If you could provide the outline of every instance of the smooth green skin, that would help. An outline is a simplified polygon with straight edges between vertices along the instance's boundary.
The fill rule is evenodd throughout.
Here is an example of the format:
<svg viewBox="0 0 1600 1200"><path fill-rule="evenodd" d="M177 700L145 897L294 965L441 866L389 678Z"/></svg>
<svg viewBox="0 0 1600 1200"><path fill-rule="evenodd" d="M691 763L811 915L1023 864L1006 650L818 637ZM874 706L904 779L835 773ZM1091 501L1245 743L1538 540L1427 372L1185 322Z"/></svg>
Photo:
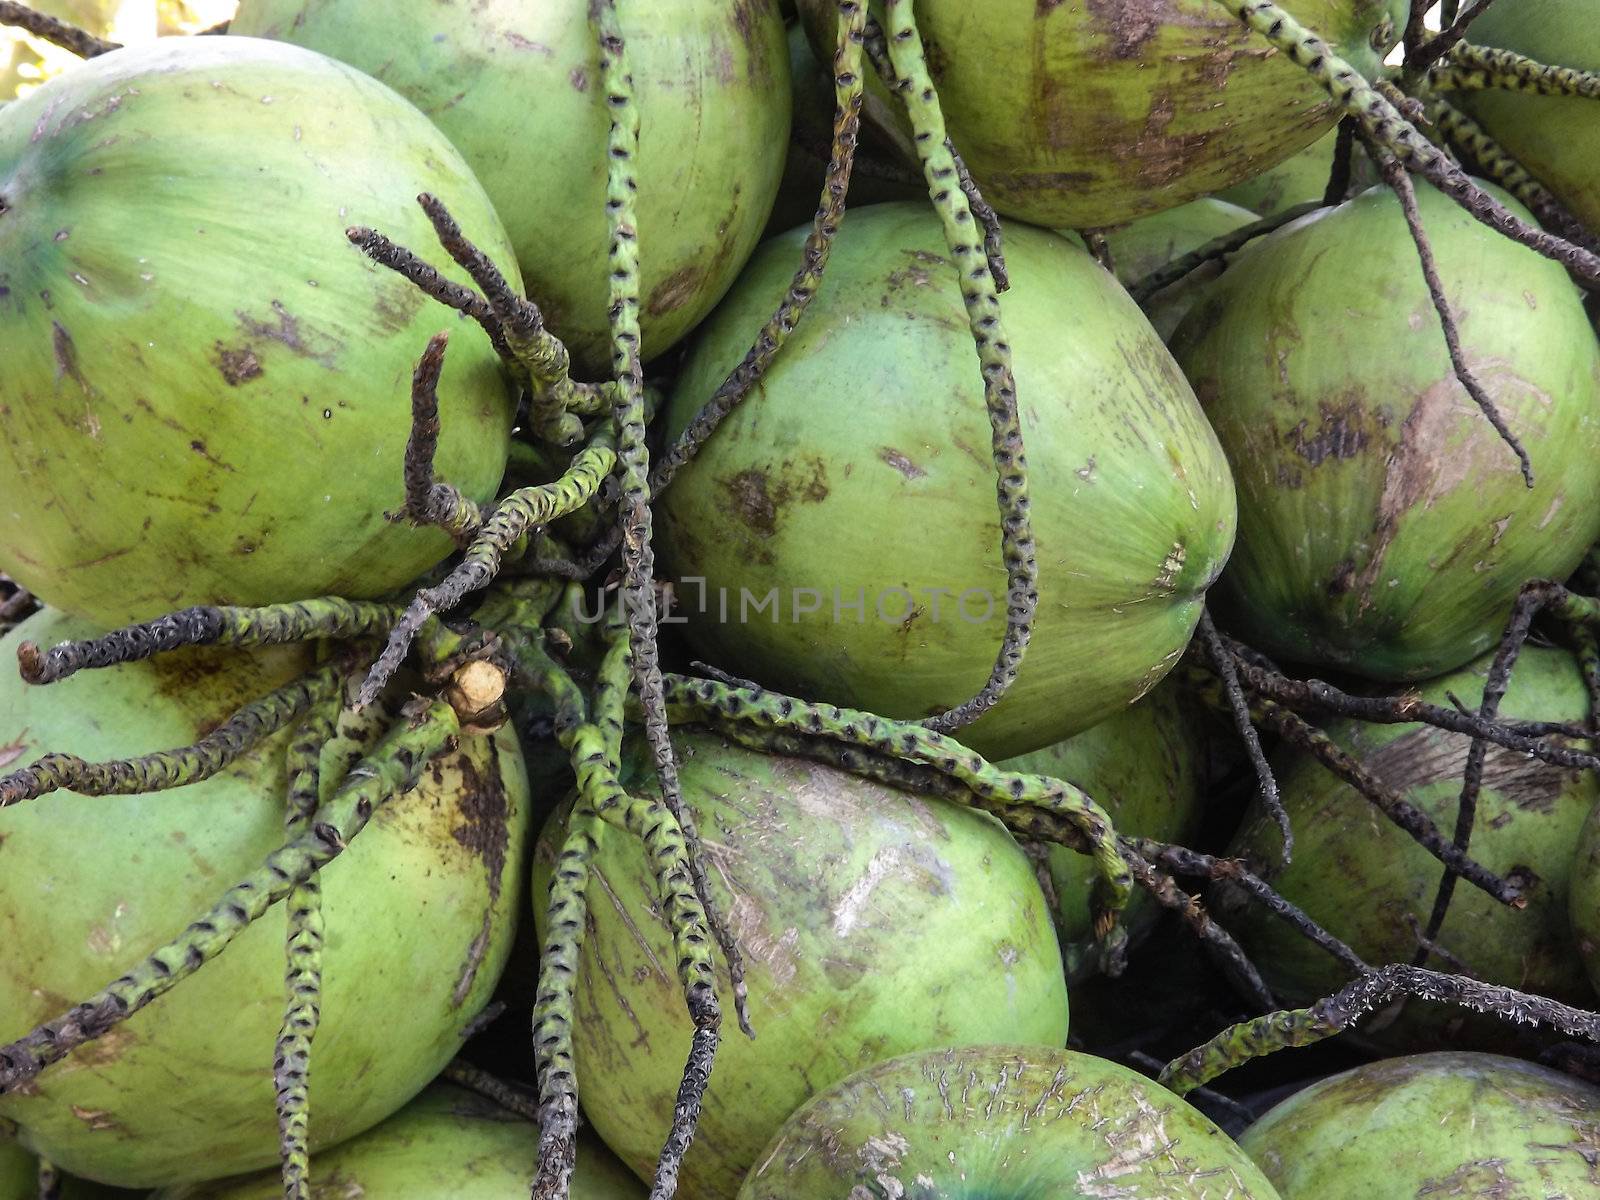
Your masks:
<svg viewBox="0 0 1600 1200"><path fill-rule="evenodd" d="M1170 342L1234 466L1241 515L1237 548L1217 592L1234 627L1266 653L1388 680L1423 679L1453 669L1497 643L1516 593L1529 578L1565 578L1600 534L1600 350L1575 289L1560 266L1488 230L1431 187L1417 185L1419 206L1471 368L1531 457L1537 485L1527 489L1514 456L1454 377L1446 344L1396 197L1380 187L1247 247L1188 316Z"/></svg>
<svg viewBox="0 0 1600 1200"><path fill-rule="evenodd" d="M1265 170L1305 147L1333 125L1337 112L1308 74L1272 50L1215 0L1091 0L1069 4L1024 0L918 0L914 10L950 132L989 202L1003 214L1048 227L1101 228L1182 204ZM1363 74L1373 78L1404 23L1406 0L1287 0L1283 7L1326 39ZM834 0L801 0L800 7L816 46L832 45ZM904 123L878 86L874 114L880 122Z"/></svg>
<svg viewBox="0 0 1600 1200"><path fill-rule="evenodd" d="M599 52L583 0L244 0L229 32L285 39L349 62L397 89L432 118L469 161L505 221L528 287L552 329L572 350L580 373L597 379L611 376L606 261L610 237L605 205L609 118L600 79ZM789 66L783 24L774 0L635 0L617 6L642 123L636 165L643 346L646 359L666 351L703 319L734 281L762 235L782 174L790 124Z"/></svg>
<svg viewBox="0 0 1600 1200"><path fill-rule="evenodd" d="M891 1195L909 1200L1063 1200L1067 1197L1127 1197L1139 1200L1278 1200L1277 1194L1234 1143L1203 1115L1153 1082L1114 1062L1070 1051L989 1045L903 1056L860 1072L814 1098L784 1125L739 1193L738 1200L838 1200Z"/></svg>
<svg viewBox="0 0 1600 1200"><path fill-rule="evenodd" d="M352 1137L400 1108L458 1052L461 1032L488 1002L512 942L525 872L529 801L515 738L504 732L493 739L463 739L459 753L431 765L417 789L381 808L351 848L321 873L326 934L321 1024L312 1050L310 1130L314 1148ZM92 994L174 935L284 840L285 734L278 734L207 782L164 793L96 798L60 792L0 811L0 1041L6 1043ZM21 1142L70 1173L125 1187L149 1187L259 1169L278 1161L271 1060L283 1014L285 910L280 904L240 935L216 960L100 1039L43 1072L29 1090L0 1098L0 1116L18 1122ZM259 652L191 651L30 688L12 675L0 689L0 747L19 766L50 749L96 759L185 745L228 713L304 669L307 653L296 647ZM0 658L9 660L21 638L47 644L92 633L86 624L46 611L0 640Z"/></svg>
<svg viewBox="0 0 1600 1200"><path fill-rule="evenodd" d="M1185 704L1182 693L1170 682L1101 724L1053 746L996 764L1007 770L1051 776L1078 786L1105 808L1119 833L1186 844L1201 815L1205 744L1198 714ZM1059 845L1048 850L1048 869L1057 900L1057 922L1070 983L1077 983L1095 972L1091 903L1091 887L1097 876L1091 859ZM1138 891L1121 917L1131 939L1143 936L1162 911L1148 893Z"/></svg>
<svg viewBox="0 0 1600 1200"><path fill-rule="evenodd" d="M809 225L817 209L830 157L836 99L831 55L826 65L819 62L802 27L797 24L787 31L793 98L793 121L782 181L766 229L767 235L781 233L801 225ZM926 195L919 174L905 170L895 160L893 145L869 123L859 125L858 144L847 195L849 209L876 203L920 199ZM899 167L909 183L883 177L881 164Z"/></svg>
<svg viewBox="0 0 1600 1200"><path fill-rule="evenodd" d="M1484 125L1486 130L1591 229L1600 226L1600 121L1596 122L1592 98L1543 96L1493 89L1455 95L1452 99ZM1472 24L1470 38L1473 43L1516 51L1546 64L1600 72L1600 31L1593 8L1584 0L1498 0L1495 6Z"/></svg>
<svg viewBox="0 0 1600 1200"><path fill-rule="evenodd" d="M1221 236L1258 221L1257 214L1235 204L1209 196L1104 232L1118 280L1130 287L1155 270ZM1152 296L1143 305L1144 311L1163 341L1169 338L1206 289L1222 271L1219 263L1193 271L1188 277ZM1068 235L1082 245L1075 233Z"/></svg>
<svg viewBox="0 0 1600 1200"><path fill-rule="evenodd" d="M1268 170L1218 192L1217 198L1251 210L1263 217L1272 216L1301 204L1321 200L1326 193L1332 170L1338 135L1335 128L1306 148ZM1357 152L1353 157L1353 166L1364 157Z"/></svg>
<svg viewBox="0 0 1600 1200"><path fill-rule="evenodd" d="M53 605L110 626L194 603L269 603L329 593L367 598L399 587L450 551L446 535L384 520L403 498L402 459L409 430L411 369L431 334L453 333L440 392L442 425L437 471L476 500L489 500L504 468L512 411L501 369L485 334L360 254L343 236L346 226L367 223L434 260L444 259L415 195L437 193L493 257L515 273L507 239L481 189L442 135L396 94L347 67L294 47L250 39L172 37L82 63L0 114L0 341L7 349L0 385L0 567Z"/></svg>
<svg viewBox="0 0 1600 1200"><path fill-rule="evenodd" d="M1540 1200L1594 1196L1600 1150L1600 1089L1561 1073L1513 1058L1477 1053L1435 1053L1379 1061L1317 1082L1274 1107L1240 1138L1240 1144L1287 1200L1433 1200L1437 1197L1481 1197L1487 1200Z"/></svg>
<svg viewBox="0 0 1600 1200"><path fill-rule="evenodd" d="M1596 992L1600 994L1600 806L1590 812L1577 839L1572 864L1569 888L1569 914L1571 927L1583 965Z"/></svg>
<svg viewBox="0 0 1600 1200"><path fill-rule="evenodd" d="M696 583L679 585L677 614L698 655L780 690L904 718L921 717L968 700L987 680L1004 632L1006 590L989 426L971 334L938 219L928 207L895 204L854 211L843 224L821 292L762 383L658 501L659 554L672 579L707 578L703 613ZM1063 237L1012 224L1005 237L1012 286L1002 299L1027 458L1040 599L1032 638L1017 680L999 704L957 736L992 760L1039 749L1109 717L1151 689L1179 658L1232 543L1235 513L1231 480L1214 435L1166 348L1118 283ZM668 434L683 429L783 296L799 253L798 233L769 241L695 346L669 404ZM779 611L740 613L741 588L757 601L776 588ZM846 606L865 596L860 617Z"/></svg>
<svg viewBox="0 0 1600 1200"><path fill-rule="evenodd" d="M313 1200L418 1200L525 1200L537 1167L538 1135L529 1122L462 1088L437 1082L391 1118L359 1137L318 1154L311 1163L310 1190ZM646 1190L596 1138L582 1135L569 1200L643 1200ZM282 1200L283 1180L276 1170L245 1178L167 1189L155 1194L150 1200Z"/></svg>
<svg viewBox="0 0 1600 1200"><path fill-rule="evenodd" d="M1600 790L1592 774L1553 767L1515 753L1490 747L1469 852L1497 874L1519 869L1536 877L1521 911L1505 907L1468 884L1459 882L1438 940L1481 980L1535 992L1586 1008L1595 1004L1567 917L1575 847ZM1439 863L1349 786L1306 756L1286 755L1278 761L1281 794L1295 834L1294 862L1272 881L1277 890L1372 964L1411 960L1417 943L1407 915L1427 923L1441 875ZM1429 816L1448 838L1454 829L1468 739L1422 725L1375 725L1335 721L1327 731L1377 778ZM1233 894L1219 912L1278 994L1299 1005L1336 990L1349 978L1329 956L1259 906ZM1528 646L1521 654L1500 711L1506 719L1584 721L1589 715L1587 692L1573 657L1563 651ZM1385 1035L1385 1045L1504 1045L1510 1034L1503 1022L1475 1023L1466 1009L1407 1000L1399 1023ZM1420 687L1423 701L1449 706L1452 695L1471 708L1480 702L1490 659L1487 655L1466 668ZM1228 852L1275 864L1281 847L1275 822L1257 808L1243 825ZM1363 1033L1382 1034L1388 1017L1372 1017L1360 1025Z"/></svg>
<svg viewBox="0 0 1600 1200"><path fill-rule="evenodd" d="M712 895L744 955L754 1042L740 1034L732 1014L732 991L718 956L723 1032L698 1131L684 1160L681 1193L699 1200L731 1200L759 1153L790 1114L815 1092L880 1059L917 1050L1006 1038L1019 1044L1061 1047L1068 1031L1067 996L1056 937L1030 860L990 816L945 802L922 799L809 762L761 755L686 729L673 731L681 762L684 803L702 834ZM674 965L676 959L644 854L636 840L607 826L593 861L587 931L580 961L574 1034L580 1097L594 1129L641 1178L650 1179L670 1118L692 1031ZM547 826L536 853L535 894L543 897L562 833L561 816ZM635 746L632 767L639 787L649 775L648 754Z"/></svg>
<svg viewBox="0 0 1600 1200"><path fill-rule="evenodd" d="M0 1137L0 1200L37 1200L37 1160L23 1148L13 1142Z"/></svg>

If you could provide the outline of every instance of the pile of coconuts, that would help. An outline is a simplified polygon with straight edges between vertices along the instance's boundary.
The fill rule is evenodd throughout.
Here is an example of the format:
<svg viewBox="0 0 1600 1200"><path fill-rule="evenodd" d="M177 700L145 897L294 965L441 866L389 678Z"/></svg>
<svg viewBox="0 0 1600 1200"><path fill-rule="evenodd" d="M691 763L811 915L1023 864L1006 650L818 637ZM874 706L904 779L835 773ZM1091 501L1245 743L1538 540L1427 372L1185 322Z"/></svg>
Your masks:
<svg viewBox="0 0 1600 1200"><path fill-rule="evenodd" d="M901 1200L1087 1197L1229 1200L1600 1195L1600 336L1600 31L1585 0L1102 0L1084 5L1007 0L243 0L225 25L118 47L88 6L0 3L0 21L82 59L0 106L0 660L0 850L0 1199Z"/></svg>

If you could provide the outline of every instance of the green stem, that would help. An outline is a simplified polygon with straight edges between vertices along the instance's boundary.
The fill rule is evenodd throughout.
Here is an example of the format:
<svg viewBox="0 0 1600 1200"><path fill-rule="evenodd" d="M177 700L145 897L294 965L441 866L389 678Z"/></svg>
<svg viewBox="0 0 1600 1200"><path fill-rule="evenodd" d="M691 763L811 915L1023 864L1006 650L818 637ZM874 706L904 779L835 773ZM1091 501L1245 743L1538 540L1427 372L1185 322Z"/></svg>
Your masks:
<svg viewBox="0 0 1600 1200"><path fill-rule="evenodd" d="M71 754L49 752L28 766L0 779L0 808L65 788L86 796L148 793L189 785L212 777L269 736L290 724L310 707L336 694L339 665L329 664L313 670L238 710L219 726L189 746L157 752L130 759L90 762Z"/></svg>
<svg viewBox="0 0 1600 1200"><path fill-rule="evenodd" d="M941 219L957 273L983 377L985 404L990 418L1001 531L1001 551L1008 577L1007 627L990 676L975 697L924 723L936 732L947 733L970 724L995 704L1017 677L1030 638L1038 600L1037 573L1027 487L1027 469L1009 344L1002 325L998 291L985 249L984 236L976 223L947 139L943 115L914 18L912 0L887 0L886 13L888 54L900 81L899 92L910 120L932 201Z"/></svg>
<svg viewBox="0 0 1600 1200"><path fill-rule="evenodd" d="M308 641L358 638L386 632L404 610L398 605L374 601L350 601L334 596L261 607L190 607L147 622L126 626L92 639L63 642L42 652L34 642L22 642L17 651L22 677L31 684L55 683L81 670L100 668L147 659L180 647L217 644L240 648Z"/></svg>
<svg viewBox="0 0 1600 1200"><path fill-rule="evenodd" d="M7 1094L79 1046L98 1038L218 956L242 930L342 852L381 805L415 785L428 761L452 742L459 730L454 712L443 702L420 703L407 722L394 729L318 811L309 828L271 853L262 866L228 890L213 907L179 935L95 995L0 1049L0 1094Z"/></svg>
<svg viewBox="0 0 1600 1200"><path fill-rule="evenodd" d="M1107 887L1110 910L1122 910L1132 890L1133 877L1106 811L1079 789L1063 781L1042 776L1002 771L952 738L913 723L895 721L865 712L812 703L775 693L673 674L665 677L667 700L681 719L745 723L753 726L825 737L933 768L961 782L986 810L1029 805L1061 817L1079 836L1078 848L1092 855Z"/></svg>
<svg viewBox="0 0 1600 1200"><path fill-rule="evenodd" d="M1457 45L1447 60L1429 72L1427 86L1430 91L1464 91L1494 88L1543 95L1600 99L1600 73L1546 64L1512 51L1476 45Z"/></svg>
<svg viewBox="0 0 1600 1200"><path fill-rule="evenodd" d="M1426 178L1483 224L1563 265L1589 287L1600 287L1600 256L1528 224L1482 190L1447 155L1414 128L1394 104L1319 37L1309 31L1280 6L1268 0L1215 0L1305 71L1330 95L1339 111L1355 119L1370 139L1389 151L1408 169Z"/></svg>

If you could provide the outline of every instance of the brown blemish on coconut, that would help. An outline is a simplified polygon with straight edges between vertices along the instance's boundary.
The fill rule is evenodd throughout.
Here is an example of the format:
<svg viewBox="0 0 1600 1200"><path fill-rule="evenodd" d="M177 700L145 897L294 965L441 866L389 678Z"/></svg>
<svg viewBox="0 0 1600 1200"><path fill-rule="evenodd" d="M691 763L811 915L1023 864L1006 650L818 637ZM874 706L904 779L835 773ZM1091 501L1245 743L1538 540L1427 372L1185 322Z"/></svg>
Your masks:
<svg viewBox="0 0 1600 1200"><path fill-rule="evenodd" d="M1316 467L1329 460L1348 460L1361 454L1369 444L1369 434L1364 426L1366 415L1363 401L1359 396L1337 405L1319 405L1319 421L1314 427L1308 420L1302 420L1285 432L1284 441L1293 452L1311 466Z"/></svg>
<svg viewBox="0 0 1600 1200"><path fill-rule="evenodd" d="M52 349L56 364L56 372L55 379L58 384L64 378L69 378L74 382L86 393L90 390L77 365L75 346L69 331L58 321L52 321Z"/></svg>
<svg viewBox="0 0 1600 1200"><path fill-rule="evenodd" d="M539 53L548 58L553 57L554 52L550 46L544 44L528 38L512 30L505 30L502 35L505 41L516 50L526 53Z"/></svg>
<svg viewBox="0 0 1600 1200"><path fill-rule="evenodd" d="M676 271L652 289L645 303L645 314L654 317L660 317L688 304L693 298L705 275L704 268L694 265L688 265Z"/></svg>
<svg viewBox="0 0 1600 1200"><path fill-rule="evenodd" d="M769 538L775 535L777 526L777 504L769 491L767 474L759 469L750 468L739 472L722 483L737 517L760 537Z"/></svg>
<svg viewBox="0 0 1600 1200"><path fill-rule="evenodd" d="M821 503L829 494L825 465L821 459L812 459L808 473L801 477L789 461L782 466L789 469L774 481L766 470L750 467L720 482L736 516L757 535L765 539L775 536L784 508L794 502Z"/></svg>
<svg viewBox="0 0 1600 1200"><path fill-rule="evenodd" d="M279 300L273 300L270 305L274 320L268 321L260 320L243 311L236 311L235 315L240 328L247 338L278 342L299 357L311 359L330 369L334 367L337 353L343 346L334 339L317 335L314 331L303 327L300 319L291 314Z"/></svg>
<svg viewBox="0 0 1600 1200"><path fill-rule="evenodd" d="M452 1006L459 1007L467 999L491 941L495 905L500 895L509 839L508 824L508 801L495 747L490 742L487 746L487 770L481 773L468 754L459 754L454 765L459 775L461 791L457 806L463 821L450 831L457 843L482 862L486 874L488 897L479 931L468 947L461 973L452 992Z"/></svg>
<svg viewBox="0 0 1600 1200"><path fill-rule="evenodd" d="M261 376L264 371L254 349L248 345L237 347L228 347L218 340L214 345L219 370L227 384L235 387Z"/></svg>
<svg viewBox="0 0 1600 1200"><path fill-rule="evenodd" d="M1171 16L1157 10L1166 7L1161 0L1087 0L1087 7L1097 32L1106 38L1113 58L1128 60L1139 58L1146 45L1158 33L1164 19ZM1040 0L1035 15L1045 15L1062 0Z"/></svg>
<svg viewBox="0 0 1600 1200"><path fill-rule="evenodd" d="M1386 555L1407 515L1418 505L1455 489L1480 469L1478 449L1481 439L1453 449L1449 442L1459 426L1459 407L1456 401L1457 380L1452 375L1435 383L1420 395L1403 423L1399 440L1388 460L1368 560L1353 586L1360 594L1356 613L1364 614L1376 603L1375 591Z"/></svg>
<svg viewBox="0 0 1600 1200"><path fill-rule="evenodd" d="M379 287L373 302L373 312L380 330L390 333L401 333L408 328L427 299L420 290L407 283L401 286Z"/></svg>
<svg viewBox="0 0 1600 1200"><path fill-rule="evenodd" d="M1466 764L1469 747L1465 740L1427 728L1412 730L1391 741L1370 756L1367 765L1373 775L1399 795L1439 781L1459 780ZM1553 812L1571 782L1573 773L1501 748L1490 747L1484 759L1483 787L1501 797L1507 805L1519 811L1546 814Z"/></svg>
<svg viewBox="0 0 1600 1200"><path fill-rule="evenodd" d="M879 458L909 480L925 477L927 472L902 451L888 446L880 448Z"/></svg>

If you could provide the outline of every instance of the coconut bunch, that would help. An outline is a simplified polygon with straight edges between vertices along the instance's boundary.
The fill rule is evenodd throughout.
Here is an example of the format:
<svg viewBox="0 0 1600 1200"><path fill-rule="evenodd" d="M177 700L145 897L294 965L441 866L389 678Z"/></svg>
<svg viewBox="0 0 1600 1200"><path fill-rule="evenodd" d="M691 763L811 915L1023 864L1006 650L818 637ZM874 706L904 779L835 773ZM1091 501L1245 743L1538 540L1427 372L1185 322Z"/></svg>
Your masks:
<svg viewBox="0 0 1600 1200"><path fill-rule="evenodd" d="M173 1200L249 1196L820 1197L1386 1195L1385 1138L1421 1188L1570 1189L1600 1124L1593 1089L1554 1069L1464 1051L1506 1048L1578 1070L1599 1033L1594 806L1600 352L1583 297L1595 285L1592 34L1576 0L1501 0L1427 15L1397 0L1192 0L1084 5L917 0L599 0L443 6L418 0L244 0L228 28L125 47L18 3L0 17L86 60L0 111L0 622L19 666L0 708L0 1185L25 1197L110 1185ZM1315 1084L1232 1140L1276 1095L1333 1064L1326 1045L1271 1077L1253 1059L1345 1034L1346 1056L1398 1055ZM1359 1126L1372 1162L1323 1146Z"/></svg>

